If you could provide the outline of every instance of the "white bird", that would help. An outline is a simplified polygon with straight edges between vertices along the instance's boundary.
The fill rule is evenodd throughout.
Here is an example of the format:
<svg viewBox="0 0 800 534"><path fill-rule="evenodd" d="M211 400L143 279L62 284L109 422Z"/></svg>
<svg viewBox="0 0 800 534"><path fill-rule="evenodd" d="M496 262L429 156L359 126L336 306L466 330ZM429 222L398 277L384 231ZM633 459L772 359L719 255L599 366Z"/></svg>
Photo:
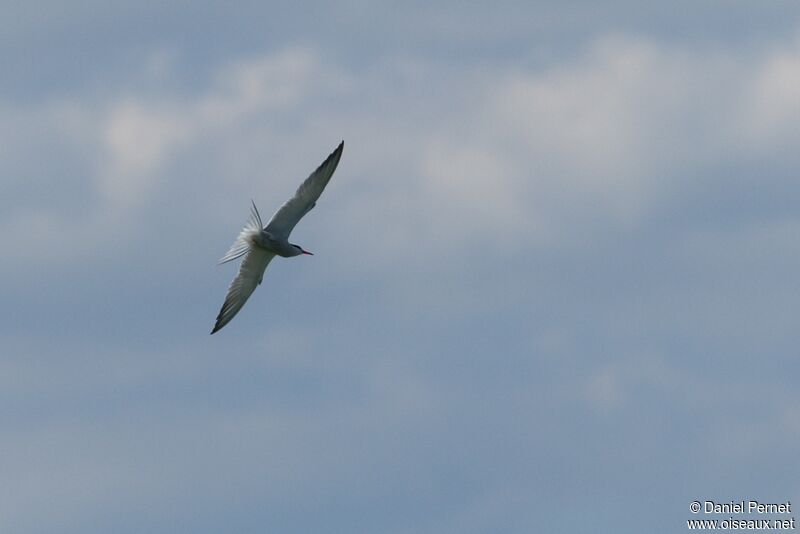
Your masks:
<svg viewBox="0 0 800 534"><path fill-rule="evenodd" d="M299 187L293 197L277 210L266 227L263 227L261 218L254 202L252 202L251 216L228 252L219 261L220 265L245 255L237 275L231 283L211 334L215 333L233 319L262 280L265 271L270 261L277 255L284 257L292 257L304 254L313 255L299 246L288 242L289 235L301 218L313 208L337 167L342 154L344 141L339 145L328 157Z"/></svg>

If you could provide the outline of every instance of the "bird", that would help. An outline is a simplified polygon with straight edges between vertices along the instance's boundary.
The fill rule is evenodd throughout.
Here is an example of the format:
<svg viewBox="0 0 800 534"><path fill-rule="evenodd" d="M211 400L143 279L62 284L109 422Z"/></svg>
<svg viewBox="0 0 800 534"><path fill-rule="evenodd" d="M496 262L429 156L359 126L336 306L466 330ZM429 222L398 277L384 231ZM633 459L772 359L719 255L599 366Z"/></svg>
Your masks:
<svg viewBox="0 0 800 534"><path fill-rule="evenodd" d="M220 265L244 256L236 276L230 285L212 331L212 335L230 322L242 308L257 286L261 284L267 266L276 255L287 258L303 255L314 255L298 245L289 243L288 238L297 223L313 208L331 178L339 163L343 151L344 141L300 184L292 198L285 202L274 214L267 225L263 226L261 217L254 201L251 198L251 214L245 225L226 254L219 261Z"/></svg>

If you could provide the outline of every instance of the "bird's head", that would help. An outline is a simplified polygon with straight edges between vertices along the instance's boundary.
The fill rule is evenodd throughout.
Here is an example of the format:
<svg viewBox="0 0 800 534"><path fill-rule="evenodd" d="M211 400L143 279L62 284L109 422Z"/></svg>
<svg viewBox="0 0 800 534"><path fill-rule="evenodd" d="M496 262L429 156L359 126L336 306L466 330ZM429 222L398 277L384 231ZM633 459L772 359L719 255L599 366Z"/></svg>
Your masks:
<svg viewBox="0 0 800 534"><path fill-rule="evenodd" d="M314 254L305 250L301 247L299 245L291 244L292 247L295 252L294 256L306 254L304 255L312 255Z"/></svg>

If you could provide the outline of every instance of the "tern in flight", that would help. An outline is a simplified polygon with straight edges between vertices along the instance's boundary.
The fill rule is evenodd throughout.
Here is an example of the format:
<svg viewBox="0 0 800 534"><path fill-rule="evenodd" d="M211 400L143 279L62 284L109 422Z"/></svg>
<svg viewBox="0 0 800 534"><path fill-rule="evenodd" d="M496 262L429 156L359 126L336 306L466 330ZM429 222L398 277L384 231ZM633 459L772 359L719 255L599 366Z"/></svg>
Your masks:
<svg viewBox="0 0 800 534"><path fill-rule="evenodd" d="M265 271L270 261L277 255L284 257L292 257L302 255L314 255L298 245L289 243L288 239L291 232L300 219L314 207L338 165L343 149L343 141L328 157L299 187L294 196L279 208L265 228L254 202L252 202L251 216L228 252L218 261L221 264L244 256L237 275L231 283L211 334L215 333L233 319L262 280Z"/></svg>

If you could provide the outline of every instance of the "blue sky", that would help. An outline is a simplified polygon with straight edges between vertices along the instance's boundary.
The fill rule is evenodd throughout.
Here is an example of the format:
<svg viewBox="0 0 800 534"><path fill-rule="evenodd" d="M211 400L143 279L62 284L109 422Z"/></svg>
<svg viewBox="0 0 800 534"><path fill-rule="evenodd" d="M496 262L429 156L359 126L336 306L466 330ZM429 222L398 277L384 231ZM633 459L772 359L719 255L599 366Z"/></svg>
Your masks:
<svg viewBox="0 0 800 534"><path fill-rule="evenodd" d="M800 502L796 456L800 435L797 208L800 155L800 8L789 2L681 2L644 6L640 2L395 3L133 2L41 2L0 8L0 234L3 313L0 364L0 531L18 533L383 532L387 533L674 532L684 529L691 500ZM276 261L243 311L221 333L208 335L236 266L216 266L247 217L251 197L268 217L343 138L342 162L315 210L296 227L291 239L316 255Z"/></svg>

